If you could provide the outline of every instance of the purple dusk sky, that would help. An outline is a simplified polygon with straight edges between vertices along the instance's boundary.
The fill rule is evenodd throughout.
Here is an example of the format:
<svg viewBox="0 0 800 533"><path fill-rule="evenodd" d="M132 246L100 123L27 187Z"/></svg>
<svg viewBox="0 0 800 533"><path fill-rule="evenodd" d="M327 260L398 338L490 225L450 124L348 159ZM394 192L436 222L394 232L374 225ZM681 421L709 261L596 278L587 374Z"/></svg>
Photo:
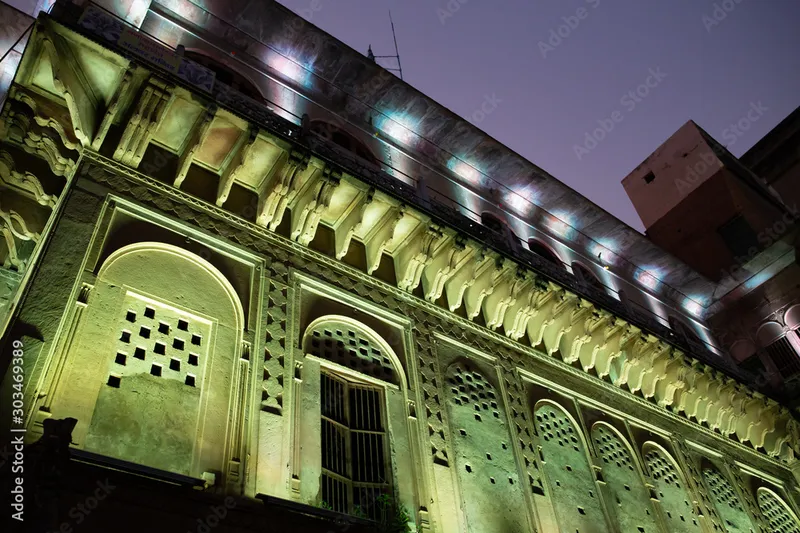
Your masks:
<svg viewBox="0 0 800 533"><path fill-rule="evenodd" d="M387 10L392 10L406 82L463 117L472 117L487 97L499 100L498 106L476 125L639 231L644 228L619 182L690 118L739 157L800 104L800 0L420 0L278 0L284 5L363 54L371 43L375 55L394 54ZM577 157L574 146L583 144L587 133L598 127L598 120L608 119L617 110L623 117L594 149ZM766 109L748 129L738 135L725 129L747 116L751 103ZM665 74L639 102L624 95L647 81L651 69ZM543 46L562 25L560 39Z"/></svg>

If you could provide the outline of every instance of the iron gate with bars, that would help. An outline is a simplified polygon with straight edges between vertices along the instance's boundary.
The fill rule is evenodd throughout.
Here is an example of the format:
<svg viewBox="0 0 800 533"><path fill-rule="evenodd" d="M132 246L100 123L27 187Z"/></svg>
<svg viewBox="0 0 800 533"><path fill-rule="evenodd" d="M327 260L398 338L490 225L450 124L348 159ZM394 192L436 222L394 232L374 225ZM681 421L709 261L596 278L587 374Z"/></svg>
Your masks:
<svg viewBox="0 0 800 533"><path fill-rule="evenodd" d="M321 376L322 500L335 511L351 514L359 514L371 519L378 519L380 511L378 498L390 492L387 458L387 442L384 419L383 395L380 389L350 382L324 372Z"/></svg>

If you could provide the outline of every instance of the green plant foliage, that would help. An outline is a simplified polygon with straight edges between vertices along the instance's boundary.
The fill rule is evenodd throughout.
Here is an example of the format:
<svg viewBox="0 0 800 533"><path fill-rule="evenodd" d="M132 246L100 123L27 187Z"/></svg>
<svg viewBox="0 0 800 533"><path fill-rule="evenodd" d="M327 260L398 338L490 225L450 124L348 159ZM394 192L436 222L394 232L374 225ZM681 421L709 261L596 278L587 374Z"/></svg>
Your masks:
<svg viewBox="0 0 800 533"><path fill-rule="evenodd" d="M378 497L376 501L379 512L379 531L382 533L413 533L418 530L413 524L412 516L408 512L406 508L398 503L395 499L385 494Z"/></svg>

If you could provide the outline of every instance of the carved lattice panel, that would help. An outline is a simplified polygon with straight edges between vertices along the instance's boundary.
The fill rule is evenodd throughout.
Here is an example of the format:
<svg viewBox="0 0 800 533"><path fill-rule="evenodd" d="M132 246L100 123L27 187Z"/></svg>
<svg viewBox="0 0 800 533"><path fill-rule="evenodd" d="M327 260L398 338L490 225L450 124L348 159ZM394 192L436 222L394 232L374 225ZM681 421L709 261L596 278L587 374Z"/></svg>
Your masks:
<svg viewBox="0 0 800 533"><path fill-rule="evenodd" d="M283 407L283 399L284 367L286 351L286 335L287 323L286 318L288 288L270 280L267 297L266 322L266 337L264 359L264 370L262 386L261 409L281 415Z"/></svg>
<svg viewBox="0 0 800 533"><path fill-rule="evenodd" d="M495 387L474 367L466 362L458 362L449 366L446 378L448 404L455 455L455 466L458 477L463 509L465 510L467 531L471 533L512 533L528 531L524 487L520 484L509 428Z"/></svg>
<svg viewBox="0 0 800 533"><path fill-rule="evenodd" d="M716 468L706 468L702 470L703 477L725 531L729 533L752 533L754 529L747 513L739 499L734 487Z"/></svg>
<svg viewBox="0 0 800 533"><path fill-rule="evenodd" d="M448 439L447 426L444 422L443 407L440 401L438 362L428 328L427 324L423 322L417 324L415 339L417 349L419 368L419 374L426 412L429 441L434 462L446 466L450 465L446 444Z"/></svg>
<svg viewBox="0 0 800 533"><path fill-rule="evenodd" d="M699 465L702 458L688 448L685 442L681 439L675 439L673 442L677 452L685 459L687 478L691 488L693 482L694 491L687 489L699 499L695 502L697 505L697 511L706 517L714 531L724 531L722 521L717 512L716 506L712 502L709 492L706 490Z"/></svg>
<svg viewBox="0 0 800 533"><path fill-rule="evenodd" d="M499 360L503 373L510 414L528 478L529 487L534 494L545 495L544 486L536 457L536 452L533 440L532 429L525 404L526 396L515 369L516 358L514 353L503 350L492 350L502 356Z"/></svg>
<svg viewBox="0 0 800 533"><path fill-rule="evenodd" d="M656 492L670 530L676 532L700 532L701 528L692 503L692 499L685 484L684 479L680 474L673 459L656 447L646 444L644 456L645 463L656 488Z"/></svg>
<svg viewBox="0 0 800 533"><path fill-rule="evenodd" d="M659 531L649 492L633 459L630 449L614 429L603 423L596 423L592 428L592 439L597 457L601 460L604 476L611 498L609 508L615 516L621 531L627 531L645 533L655 533Z"/></svg>
<svg viewBox="0 0 800 533"><path fill-rule="evenodd" d="M304 351L314 355L348 367L370 376L389 382L395 383L397 378L390 356L374 340L372 336L349 324L332 320L325 321L306 334Z"/></svg>
<svg viewBox="0 0 800 533"><path fill-rule="evenodd" d="M747 486L739 470L732 467L729 471L736 487L742 487L741 494L746 508L749 512L749 516L752 522L757 524L757 533L770 533L768 523L760 511L756 499L756 495L751 491L743 488Z"/></svg>
<svg viewBox="0 0 800 533"><path fill-rule="evenodd" d="M130 292L125 299L125 305L120 322L116 352L111 355L113 363L110 367L110 385L119 389L119 383L126 375L147 374L167 380L179 381L187 386L201 388L202 369L206 362L210 337L210 323L166 305L144 300ZM112 376L117 376L120 380L111 384Z"/></svg>
<svg viewBox="0 0 800 533"><path fill-rule="evenodd" d="M800 528L793 514L785 503L771 491L761 488L758 492L757 498L759 507L762 514L766 519L774 533L800 533Z"/></svg>
<svg viewBox="0 0 800 533"><path fill-rule="evenodd" d="M116 327L109 327L109 334L117 338L109 355L107 382L100 390L86 437L86 450L169 471L189 475L196 442L201 393L204 383L204 371L211 353L212 326L210 322L165 304L128 292L123 299Z"/></svg>
<svg viewBox="0 0 800 533"><path fill-rule="evenodd" d="M561 531L575 531L598 532L609 531L600 501L594 471L588 461L585 448L578 430L564 410L556 405L546 402L542 402L537 405L535 412L536 425L543 458L543 469L550 486L550 496Z"/></svg>

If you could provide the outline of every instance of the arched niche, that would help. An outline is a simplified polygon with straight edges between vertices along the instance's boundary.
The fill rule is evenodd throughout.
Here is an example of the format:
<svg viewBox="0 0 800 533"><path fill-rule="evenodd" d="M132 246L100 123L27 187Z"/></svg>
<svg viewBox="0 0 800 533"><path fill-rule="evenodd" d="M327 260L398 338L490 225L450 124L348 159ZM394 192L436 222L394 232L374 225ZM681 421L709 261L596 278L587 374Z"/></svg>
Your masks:
<svg viewBox="0 0 800 533"><path fill-rule="evenodd" d="M507 231L508 226L506 221L501 216L489 211L483 211L481 214L481 224L495 232L503 234Z"/></svg>
<svg viewBox="0 0 800 533"><path fill-rule="evenodd" d="M722 473L714 466L706 461L702 468L702 477L721 522L727 533L752 533L756 531L744 506L740 500L734 487Z"/></svg>
<svg viewBox="0 0 800 533"><path fill-rule="evenodd" d="M513 442L499 392L474 364L465 360L459 360L450 365L446 372L447 403L455 456L455 468L457 474L466 529L469 533L512 533L528 531L524 486L520 481L512 448Z"/></svg>
<svg viewBox="0 0 800 533"><path fill-rule="evenodd" d="M304 353L314 355L368 376L400 386L404 390L408 387L403 367L398 357L386 341L376 332L362 322L340 315L326 315L311 322L305 330L302 343Z"/></svg>
<svg viewBox="0 0 800 533"><path fill-rule="evenodd" d="M293 420L295 438L292 446L296 451L291 465L300 500L305 503L318 506L324 503L339 512L376 518L379 511L378 499L383 494L393 495L408 509L417 509L415 482L421 474L413 457L409 431L409 411L407 378L398 356L380 335L363 323L343 315L325 315L310 322L301 336L302 352L297 355L293 394L296 398Z"/></svg>
<svg viewBox="0 0 800 533"><path fill-rule="evenodd" d="M596 456L602 461L604 477L610 494L609 509L616 520L620 531L646 533L658 533L659 529L649 491L645 485L639 468L634 459L633 450L625 438L612 426L604 422L596 422L592 427L591 434Z"/></svg>
<svg viewBox="0 0 800 533"><path fill-rule="evenodd" d="M342 128L325 121L320 120L316 120L309 123L309 131L355 154L361 158L373 163L377 164L378 161L373 152L366 144L347 131Z"/></svg>
<svg viewBox="0 0 800 533"><path fill-rule="evenodd" d="M800 328L800 304L791 307L787 310L784 316L784 322L788 328L794 330Z"/></svg>
<svg viewBox="0 0 800 533"><path fill-rule="evenodd" d="M556 252L551 248L538 239L532 238L528 238L528 249L535 254L553 263L562 267L564 264Z"/></svg>
<svg viewBox="0 0 800 533"><path fill-rule="evenodd" d="M784 500L773 491L764 487L760 487L757 491L757 503L762 514L768 523L772 532L777 533L800 533L800 524L797 517Z"/></svg>
<svg viewBox="0 0 800 533"><path fill-rule="evenodd" d="M171 472L198 477L204 472L226 472L227 459L223 456L231 441L226 428L230 427L232 388L236 382L244 319L242 305L229 281L207 261L182 249L162 243L144 242L120 248L110 255L101 266L73 336L65 341L68 348L64 370L58 382L52 409L53 416L79 419L72 437L79 447L96 453Z"/></svg>
<svg viewBox="0 0 800 533"><path fill-rule="evenodd" d="M227 85L258 102L263 102L264 98L262 92L258 87L248 76L200 51L190 50L185 50L185 57L204 66L215 73L216 80Z"/></svg>
<svg viewBox="0 0 800 533"><path fill-rule="evenodd" d="M667 451L659 445L650 441L643 444L642 453L645 464L655 487L657 497L665 519L670 531L678 533L693 533L702 531L687 485L685 476L681 471L677 463Z"/></svg>
<svg viewBox="0 0 800 533"><path fill-rule="evenodd" d="M214 247L186 235L185 232L176 227L171 227L153 223L135 210L118 204L109 214L107 228L101 245L97 247L97 255L91 254L91 263L87 263L87 268L97 273L109 257L118 250L131 245L148 242L156 242L173 246L200 257L209 263L225 277L235 289L244 309L250 309L251 297L258 292L254 290L254 281L255 276L253 266L249 260L231 254L223 248ZM251 318L246 314L245 328Z"/></svg>
<svg viewBox="0 0 800 533"><path fill-rule="evenodd" d="M573 262L572 265L573 274L577 275L584 283L601 292L606 292L606 288L596 275L588 268L579 262Z"/></svg>
<svg viewBox="0 0 800 533"><path fill-rule="evenodd" d="M758 329L756 333L756 337L758 342L761 347L766 347L784 335L784 328L778 323L773 321L769 321L762 324Z"/></svg>
<svg viewBox="0 0 800 533"><path fill-rule="evenodd" d="M314 291L303 289L301 296L302 305L300 311L297 335L297 342L302 348L304 341L304 337L309 331L308 326L315 322L319 324L319 320L328 317L343 317L364 331L370 331L373 338L386 343L394 354L398 356L404 369L407 361L402 357L405 352L407 341L401 327L394 322L385 320L378 314L359 309L360 305L354 301L325 294L320 294Z"/></svg>
<svg viewBox="0 0 800 533"><path fill-rule="evenodd" d="M609 531L595 480L595 475L587 454L587 447L583 436L574 420L561 406L549 400L540 400L535 405L534 416L543 458L543 469L549 484L551 499L560 530L565 533L575 531L596 533Z"/></svg>

